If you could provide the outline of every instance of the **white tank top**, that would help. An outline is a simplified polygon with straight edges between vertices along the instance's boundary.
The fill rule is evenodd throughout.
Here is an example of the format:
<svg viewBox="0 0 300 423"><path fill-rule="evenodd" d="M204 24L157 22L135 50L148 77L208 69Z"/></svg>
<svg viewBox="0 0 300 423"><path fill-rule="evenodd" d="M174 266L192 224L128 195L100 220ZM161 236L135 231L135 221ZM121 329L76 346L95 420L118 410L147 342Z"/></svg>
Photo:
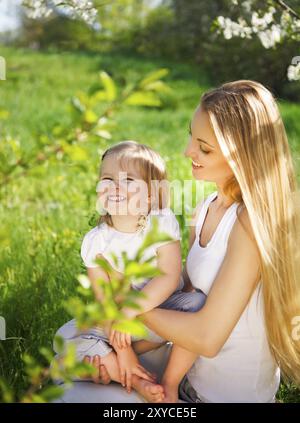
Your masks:
<svg viewBox="0 0 300 423"><path fill-rule="evenodd" d="M263 299L260 281L238 322L217 356L210 358L199 356L187 374L188 379L202 401L207 402L273 402L280 383L280 371L272 356L268 345L263 310ZM186 262L186 269L193 286L201 290L208 295L221 265L225 257L229 235L237 217L236 213L239 203L234 203L227 209L207 246L202 248L199 244L199 236L210 203L217 197L218 193L214 192L208 196L200 208L195 230L195 240L189 252Z"/></svg>

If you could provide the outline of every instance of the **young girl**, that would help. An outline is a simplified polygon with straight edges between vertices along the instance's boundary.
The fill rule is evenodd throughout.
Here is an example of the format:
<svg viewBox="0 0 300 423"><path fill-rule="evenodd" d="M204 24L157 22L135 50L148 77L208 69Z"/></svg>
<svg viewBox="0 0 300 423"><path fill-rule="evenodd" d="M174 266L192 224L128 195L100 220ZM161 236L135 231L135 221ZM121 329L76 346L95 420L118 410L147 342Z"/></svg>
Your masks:
<svg viewBox="0 0 300 423"><path fill-rule="evenodd" d="M81 254L98 301L102 302L102 293L95 281L100 278L109 283L111 277L121 277L124 270L122 251L130 258L134 258L146 235L152 229L152 215L158 219L159 231L169 234L172 240L155 243L144 251L142 261L154 256L161 274L138 285L132 284L132 288L140 290L146 295L139 303L141 310L123 309L124 314L129 318L133 318L156 307L184 311L198 311L204 304L206 297L202 292L182 292L183 280L181 276L180 229L174 214L166 205L168 200L166 185L166 171L164 162L158 154L148 147L133 141L124 141L110 148L102 155L100 178L98 185L98 199L101 203L102 209L99 225L88 232L82 241ZM57 335L63 337L66 343L73 343L76 348L77 358L82 360L85 356L93 357L92 361L95 366L103 364L109 372L111 379L122 384L130 392L132 385L148 402L160 402L166 399L163 384L168 382L168 375L177 374L181 380L193 363L195 355L174 345L161 385L155 383L155 378L139 364L136 354L159 347L165 340L149 330L148 338L143 340L138 337L106 328L97 327L84 331L78 331L74 318L58 330ZM96 257L104 258L109 264L111 270L109 274L94 261ZM117 263L112 259L111 252L117 257Z"/></svg>

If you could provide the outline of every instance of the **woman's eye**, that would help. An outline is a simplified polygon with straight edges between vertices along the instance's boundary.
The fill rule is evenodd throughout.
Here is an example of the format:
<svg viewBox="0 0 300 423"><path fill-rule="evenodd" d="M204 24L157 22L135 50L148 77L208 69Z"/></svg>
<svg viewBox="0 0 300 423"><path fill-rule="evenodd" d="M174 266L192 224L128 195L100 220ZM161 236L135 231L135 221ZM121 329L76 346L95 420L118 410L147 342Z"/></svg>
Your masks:
<svg viewBox="0 0 300 423"><path fill-rule="evenodd" d="M200 150L205 154L209 154L209 151L208 150L204 150L202 146L200 144Z"/></svg>

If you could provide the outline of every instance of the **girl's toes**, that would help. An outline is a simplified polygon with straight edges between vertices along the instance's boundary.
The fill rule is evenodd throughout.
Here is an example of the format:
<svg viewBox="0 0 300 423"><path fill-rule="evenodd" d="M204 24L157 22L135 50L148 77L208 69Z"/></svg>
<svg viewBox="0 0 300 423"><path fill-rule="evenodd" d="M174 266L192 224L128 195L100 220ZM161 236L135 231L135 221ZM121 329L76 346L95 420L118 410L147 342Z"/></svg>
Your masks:
<svg viewBox="0 0 300 423"><path fill-rule="evenodd" d="M154 395L153 396L153 402L158 403L162 402L162 398L160 394L156 394Z"/></svg>

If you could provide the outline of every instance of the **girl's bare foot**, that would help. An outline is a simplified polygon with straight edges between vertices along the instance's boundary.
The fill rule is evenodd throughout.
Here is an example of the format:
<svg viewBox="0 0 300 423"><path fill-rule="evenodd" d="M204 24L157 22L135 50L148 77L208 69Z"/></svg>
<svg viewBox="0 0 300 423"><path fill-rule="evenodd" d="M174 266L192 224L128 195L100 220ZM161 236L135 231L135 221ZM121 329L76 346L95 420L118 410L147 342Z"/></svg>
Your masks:
<svg viewBox="0 0 300 423"><path fill-rule="evenodd" d="M162 380L163 390L164 388L165 397L162 402L165 403L177 403L178 401L178 385L174 384L167 383L163 381Z"/></svg>
<svg viewBox="0 0 300 423"><path fill-rule="evenodd" d="M153 403L158 403L163 401L164 399L164 390L162 386L158 384L153 383L141 378L134 375L133 378L133 386L136 391L145 398L148 402Z"/></svg>
<svg viewBox="0 0 300 423"><path fill-rule="evenodd" d="M119 370L116 355L113 351L104 357L96 356L91 357L85 356L83 362L89 363L93 365L98 369L102 363L105 367L105 371L101 371L100 375L93 378L92 380L97 383L109 383L111 379L119 383L120 383ZM133 374L132 379L132 387L143 397L150 403L162 402L164 395L163 388L161 385L148 381L137 376Z"/></svg>

